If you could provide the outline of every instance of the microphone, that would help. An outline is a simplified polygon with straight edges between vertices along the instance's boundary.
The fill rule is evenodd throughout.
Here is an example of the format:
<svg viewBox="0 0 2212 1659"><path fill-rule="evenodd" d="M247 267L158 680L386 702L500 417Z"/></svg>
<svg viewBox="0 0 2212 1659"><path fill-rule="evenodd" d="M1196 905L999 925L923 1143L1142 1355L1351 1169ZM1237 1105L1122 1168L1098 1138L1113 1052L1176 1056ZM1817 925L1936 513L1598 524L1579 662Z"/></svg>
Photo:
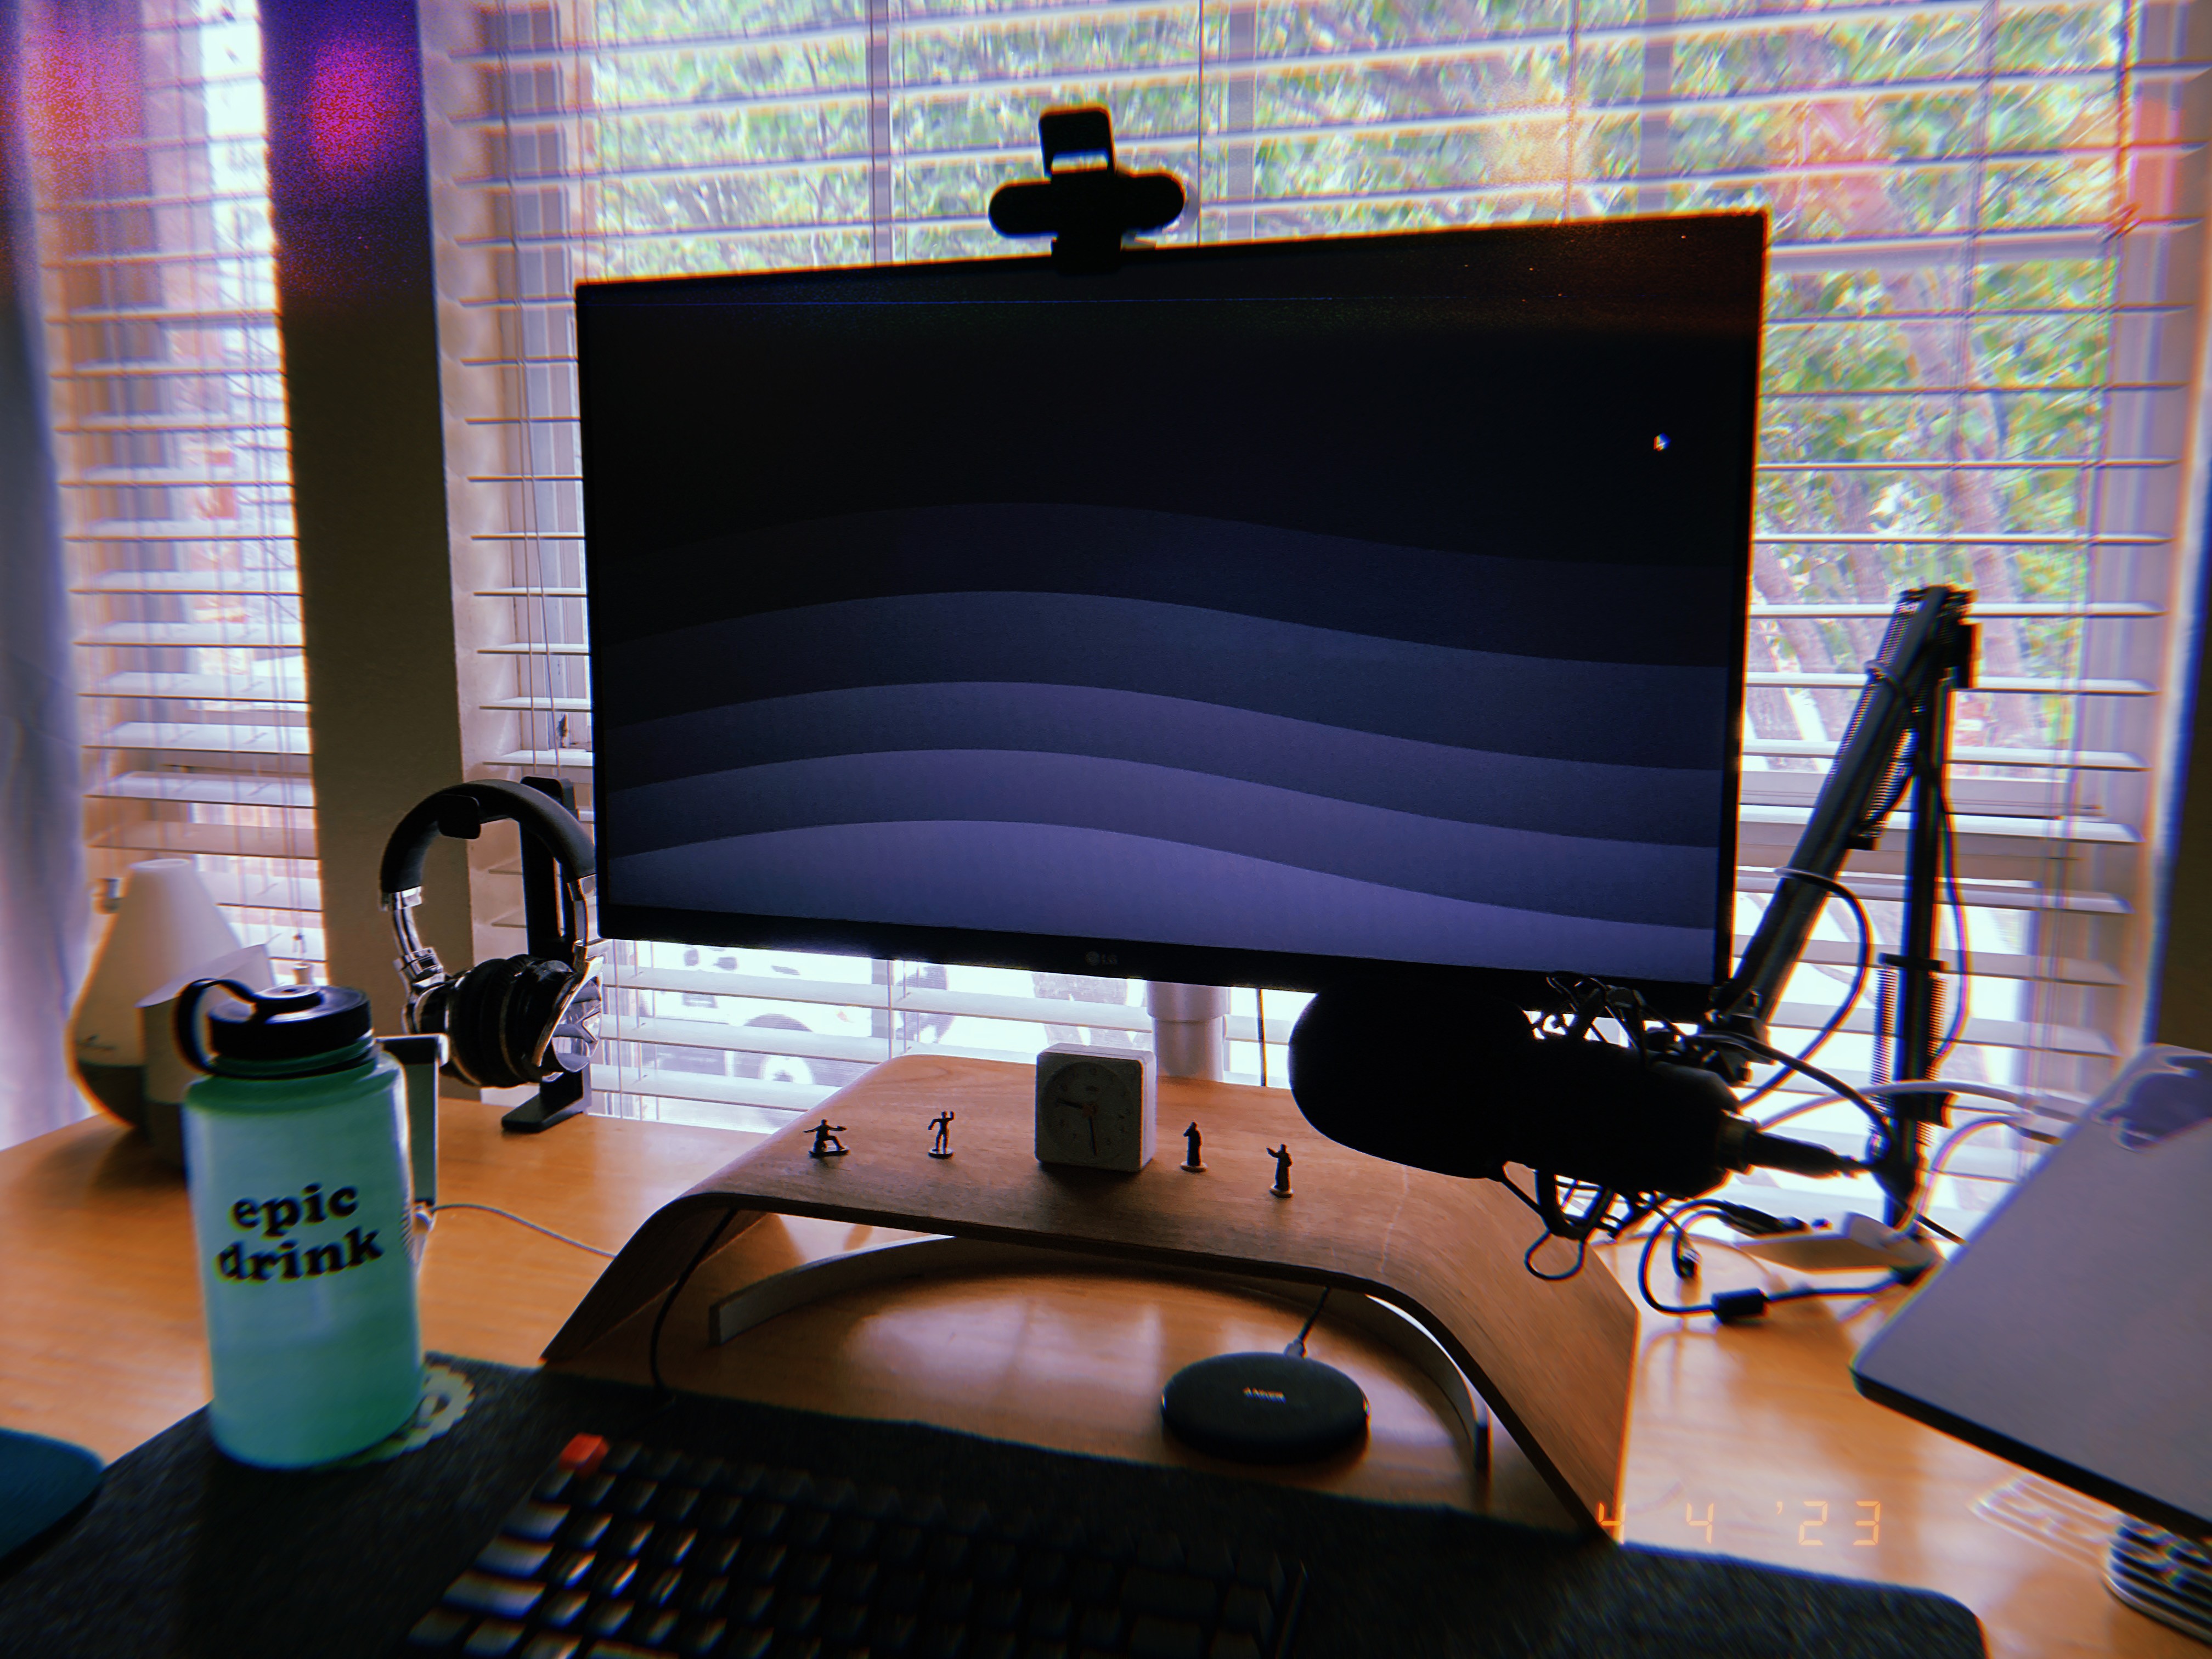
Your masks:
<svg viewBox="0 0 2212 1659"><path fill-rule="evenodd" d="M1859 1166L1821 1146L1762 1133L1736 1112L1736 1097L1715 1073L1596 1041L1540 1038L1517 1008L1478 994L1369 987L1318 994L1298 1018L1289 1043L1289 1074L1295 1103L1315 1129L1335 1142L1392 1162L1457 1176L1503 1179L1506 1163L1625 1194L1658 1194L1685 1200L1714 1190L1733 1172L1759 1164L1814 1176L1843 1174Z"/></svg>

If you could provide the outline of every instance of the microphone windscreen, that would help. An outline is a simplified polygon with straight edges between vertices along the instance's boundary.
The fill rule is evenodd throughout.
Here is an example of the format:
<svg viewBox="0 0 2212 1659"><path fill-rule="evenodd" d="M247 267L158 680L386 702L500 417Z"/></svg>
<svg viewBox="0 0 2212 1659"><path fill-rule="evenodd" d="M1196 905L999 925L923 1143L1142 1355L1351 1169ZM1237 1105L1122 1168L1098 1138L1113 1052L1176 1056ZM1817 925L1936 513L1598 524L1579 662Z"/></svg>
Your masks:
<svg viewBox="0 0 2212 1659"><path fill-rule="evenodd" d="M1462 1176L1496 1176L1501 1159L1492 1114L1512 1104L1499 1088L1517 1075L1537 1043L1525 1016L1508 1002L1478 994L1383 986L1325 990L1310 1002L1293 1029L1287 1053L1294 1101L1312 1127L1333 1141L1395 1163Z"/></svg>

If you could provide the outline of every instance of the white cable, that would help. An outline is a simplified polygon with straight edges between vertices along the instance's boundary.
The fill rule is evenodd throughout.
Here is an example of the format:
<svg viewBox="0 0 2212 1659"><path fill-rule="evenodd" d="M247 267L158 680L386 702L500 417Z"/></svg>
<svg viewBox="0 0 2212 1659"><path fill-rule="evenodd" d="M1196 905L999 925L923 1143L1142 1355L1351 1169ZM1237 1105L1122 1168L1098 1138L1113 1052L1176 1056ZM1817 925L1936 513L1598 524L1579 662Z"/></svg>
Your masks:
<svg viewBox="0 0 2212 1659"><path fill-rule="evenodd" d="M1936 1185L1954 1151L1968 1138L1984 1129L1998 1126L2019 1128L2021 1114L2002 1114L1972 1117L1953 1128L1940 1144L1930 1161L1912 1209L1897 1231L1909 1236L1922 1219L1931 1200Z"/></svg>
<svg viewBox="0 0 2212 1659"><path fill-rule="evenodd" d="M605 1259L612 1259L616 1253L567 1236L526 1218L498 1207L475 1202L439 1203L433 1206L434 1215L449 1210L471 1210L490 1213L509 1220L556 1241Z"/></svg>
<svg viewBox="0 0 2212 1659"><path fill-rule="evenodd" d="M2022 1122L2033 1116L2068 1122L2078 1121L2081 1112L2072 1109L2076 1103L2057 1103L2056 1097L2035 1095L1984 1084L1930 1079L1918 1082L1898 1082L1865 1085L1861 1091L1879 1100L1894 1095L1945 1092L1996 1099L2021 1109L2012 1115ZM1796 1104L1759 1122L1761 1131L1769 1131L1783 1122L1825 1106L1840 1103L1844 1097L1826 1094Z"/></svg>

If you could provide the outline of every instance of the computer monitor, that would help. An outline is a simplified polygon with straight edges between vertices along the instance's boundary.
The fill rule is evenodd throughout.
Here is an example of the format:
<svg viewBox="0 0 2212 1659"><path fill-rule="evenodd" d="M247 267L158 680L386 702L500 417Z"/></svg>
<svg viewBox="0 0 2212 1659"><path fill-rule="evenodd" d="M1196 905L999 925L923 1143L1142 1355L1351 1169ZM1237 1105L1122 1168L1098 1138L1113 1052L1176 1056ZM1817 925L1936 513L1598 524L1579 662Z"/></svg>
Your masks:
<svg viewBox="0 0 2212 1659"><path fill-rule="evenodd" d="M1133 251L1110 275L1066 275L1047 257L585 284L577 298L602 931L607 935L1311 990L1386 973L1486 981L1534 1006L1548 975L1589 975L1642 989L1659 1011L1694 1016L1725 970L1730 926L1765 219L1734 215Z"/></svg>

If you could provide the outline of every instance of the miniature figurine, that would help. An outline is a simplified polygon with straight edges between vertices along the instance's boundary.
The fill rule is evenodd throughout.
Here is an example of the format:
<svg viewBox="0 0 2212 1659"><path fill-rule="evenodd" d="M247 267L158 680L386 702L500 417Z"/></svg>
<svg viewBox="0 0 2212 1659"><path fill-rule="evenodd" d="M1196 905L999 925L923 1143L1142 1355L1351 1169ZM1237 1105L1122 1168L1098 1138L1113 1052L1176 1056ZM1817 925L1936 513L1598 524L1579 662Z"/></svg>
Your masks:
<svg viewBox="0 0 2212 1659"><path fill-rule="evenodd" d="M950 1124L957 1118L957 1112L947 1110L930 1121L932 1128L934 1132L934 1143L927 1155L934 1158L947 1159L954 1156L949 1146Z"/></svg>
<svg viewBox="0 0 2212 1659"><path fill-rule="evenodd" d="M1198 1125L1194 1121L1184 1133L1188 1146L1187 1158L1181 1167L1187 1171L1196 1172L1202 1171L1205 1168L1201 1155L1202 1139Z"/></svg>
<svg viewBox="0 0 2212 1659"><path fill-rule="evenodd" d="M1289 1172L1293 1161L1285 1144L1270 1151L1270 1155L1278 1161L1274 1183L1271 1190L1277 1197L1287 1197L1292 1194Z"/></svg>
<svg viewBox="0 0 2212 1659"><path fill-rule="evenodd" d="M825 1117L812 1130L814 1139L809 1153L810 1158L821 1158L846 1155L849 1150L838 1137L847 1126L829 1124Z"/></svg>

